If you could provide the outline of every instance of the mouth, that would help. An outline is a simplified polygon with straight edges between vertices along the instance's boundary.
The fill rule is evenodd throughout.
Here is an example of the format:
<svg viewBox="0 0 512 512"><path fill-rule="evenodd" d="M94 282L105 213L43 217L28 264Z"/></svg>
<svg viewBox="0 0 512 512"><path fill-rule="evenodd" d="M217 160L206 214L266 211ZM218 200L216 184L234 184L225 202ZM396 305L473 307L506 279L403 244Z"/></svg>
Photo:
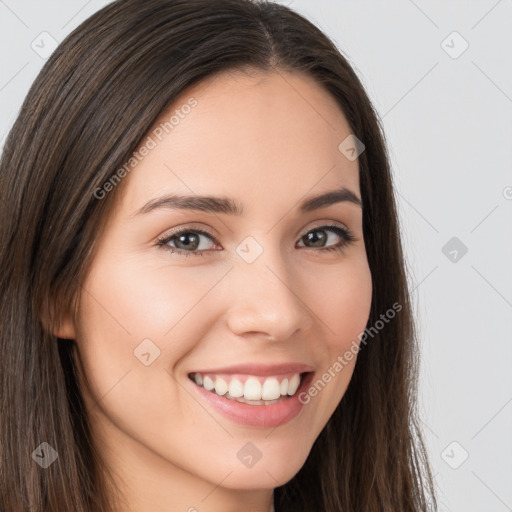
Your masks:
<svg viewBox="0 0 512 512"><path fill-rule="evenodd" d="M188 373L188 379L193 387L194 392L214 410L232 421L245 426L260 427L276 427L290 421L297 416L305 404L299 400L302 392L308 388L314 376L314 372L311 367L304 365L289 365L266 367L251 365L246 365L235 368L198 371Z"/></svg>
<svg viewBox="0 0 512 512"><path fill-rule="evenodd" d="M189 378L198 386L225 399L256 406L267 406L282 402L294 396L308 372L298 373L290 373L282 375L268 376L264 377L260 376L239 374L217 374L209 373L202 374L198 372L189 374Z"/></svg>

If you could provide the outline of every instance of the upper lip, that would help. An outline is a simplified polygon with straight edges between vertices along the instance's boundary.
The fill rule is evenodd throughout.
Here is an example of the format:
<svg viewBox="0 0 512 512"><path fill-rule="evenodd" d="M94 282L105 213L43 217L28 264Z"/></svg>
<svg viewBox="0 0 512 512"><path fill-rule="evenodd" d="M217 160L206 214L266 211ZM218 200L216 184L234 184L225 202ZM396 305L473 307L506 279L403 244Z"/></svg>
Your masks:
<svg viewBox="0 0 512 512"><path fill-rule="evenodd" d="M191 373L210 374L241 374L259 376L268 376L292 373L301 373L314 371L314 368L307 364L294 362L292 363L285 363L268 365L252 363L235 365L235 366L211 368L202 370L198 370Z"/></svg>

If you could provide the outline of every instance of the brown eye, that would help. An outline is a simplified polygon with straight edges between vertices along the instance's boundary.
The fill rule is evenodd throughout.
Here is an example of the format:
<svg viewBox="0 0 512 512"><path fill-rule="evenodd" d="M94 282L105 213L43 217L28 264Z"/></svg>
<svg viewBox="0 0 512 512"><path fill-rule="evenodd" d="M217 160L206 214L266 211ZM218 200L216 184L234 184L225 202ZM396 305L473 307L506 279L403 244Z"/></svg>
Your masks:
<svg viewBox="0 0 512 512"><path fill-rule="evenodd" d="M328 225L324 226L320 226L311 230L301 237L308 248L320 248L320 250L340 250L356 240L352 233L348 229L335 225ZM326 246L330 238L327 232L334 232L337 236L341 238L341 241L334 245L330 245Z"/></svg>
<svg viewBox="0 0 512 512"><path fill-rule="evenodd" d="M188 229L184 230L181 230L166 236L158 241L157 245L172 252L187 256L191 254L202 257L204 252L210 253L207 248L198 249L202 245L206 245L201 240L202 236L208 238L214 242L217 242L212 235L205 231L194 229ZM168 245L172 243L174 245Z"/></svg>

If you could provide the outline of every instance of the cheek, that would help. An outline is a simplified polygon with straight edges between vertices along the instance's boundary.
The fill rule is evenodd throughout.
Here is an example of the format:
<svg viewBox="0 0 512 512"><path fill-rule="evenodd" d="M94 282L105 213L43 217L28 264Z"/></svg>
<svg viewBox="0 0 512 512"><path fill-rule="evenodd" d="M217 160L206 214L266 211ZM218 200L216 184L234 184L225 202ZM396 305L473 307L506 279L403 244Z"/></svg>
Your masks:
<svg viewBox="0 0 512 512"><path fill-rule="evenodd" d="M84 283L78 318L78 344L88 382L87 388L94 401L102 400L102 404L110 403L113 412L120 404L144 404L145 410L162 411L162 399L171 403L178 400L177 387L171 376L174 366L194 348L196 343L204 337L209 325L209 318L215 314L211 309L211 300L202 300L222 276L223 271L201 272L199 268L149 266L138 258L125 258L122 262L99 255ZM136 425L140 415L140 410L127 424ZM130 414L126 409L120 412L125 416Z"/></svg>
<svg viewBox="0 0 512 512"><path fill-rule="evenodd" d="M310 277L306 274L306 279L302 293L303 297L307 298L307 303L314 313L319 327L323 329L328 350L332 356L349 347L354 339L359 341L357 336L365 329L370 313L372 297L372 281L369 267L366 258L347 261L346 265L339 265L334 272L332 268L326 268Z"/></svg>
<svg viewBox="0 0 512 512"><path fill-rule="evenodd" d="M105 260L99 261L88 277L84 285L83 303L81 307L82 322L91 340L102 340L102 345L107 339L112 352L118 351L118 357L125 362L131 362L134 356L133 351L143 340L150 338L160 350L177 356L191 349L186 342L191 336L183 336L183 333L197 330L197 318L202 317L207 321L208 313L201 300L222 276L222 270L205 272L198 267L172 266L165 267L162 263L150 266L140 258L125 258L122 262ZM173 341L179 339L180 343Z"/></svg>
<svg viewBox="0 0 512 512"><path fill-rule="evenodd" d="M335 272L329 271L315 276L315 286L308 284L308 304L315 313L318 320L317 324L324 332L323 354L315 379L301 397L302 402L316 408L315 427L318 432L322 429L342 398L351 379L356 362L361 333L365 330L370 313L372 297L372 286L371 273L365 257L340 266Z"/></svg>
<svg viewBox="0 0 512 512"><path fill-rule="evenodd" d="M100 259L84 283L78 318L77 341L87 382L82 384L85 399L91 412L113 437L118 435L112 424L133 439L143 439L149 446L155 439L153 449L173 452L172 439L182 439L186 430L193 427L197 411L191 411L191 403L183 399L183 395L173 376L173 366L191 350L201 335L196 316L194 328L194 314L189 314L198 304L200 299L212 285L209 280L190 281L191 273L181 272L177 269L173 272L147 268L142 264L127 260L118 265ZM167 440L162 439L162 425L166 426ZM173 278L167 282L161 278L166 275Z"/></svg>

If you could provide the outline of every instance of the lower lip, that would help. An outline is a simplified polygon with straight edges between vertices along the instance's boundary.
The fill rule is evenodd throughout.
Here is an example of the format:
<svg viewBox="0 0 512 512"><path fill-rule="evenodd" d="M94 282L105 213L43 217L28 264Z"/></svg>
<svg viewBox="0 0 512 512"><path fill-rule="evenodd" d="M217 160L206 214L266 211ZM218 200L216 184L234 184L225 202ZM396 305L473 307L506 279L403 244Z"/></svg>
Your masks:
<svg viewBox="0 0 512 512"><path fill-rule="evenodd" d="M235 422L242 425L267 428L280 426L290 421L297 416L302 409L303 405L299 400L299 394L308 387L313 377L313 372L309 372L303 377L299 387L294 395L278 403L270 405L252 405L239 402L220 396L199 386L189 379L198 394L209 404L216 410L226 417Z"/></svg>

